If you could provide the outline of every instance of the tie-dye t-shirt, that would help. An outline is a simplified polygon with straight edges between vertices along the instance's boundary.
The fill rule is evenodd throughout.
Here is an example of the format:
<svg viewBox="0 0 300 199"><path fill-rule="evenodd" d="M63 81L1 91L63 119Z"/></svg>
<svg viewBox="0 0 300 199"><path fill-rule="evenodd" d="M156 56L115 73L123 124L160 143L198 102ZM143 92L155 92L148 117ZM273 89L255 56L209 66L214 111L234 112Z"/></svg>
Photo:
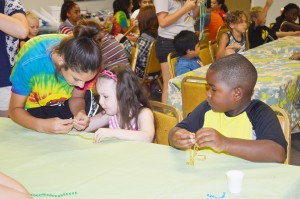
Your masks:
<svg viewBox="0 0 300 199"><path fill-rule="evenodd" d="M127 17L125 13L126 12L121 11L117 11L119 12L116 12L114 16L115 18L110 34L114 36L118 35L120 33L124 34L124 32L122 32L122 28L125 28L130 26L130 21Z"/></svg>
<svg viewBox="0 0 300 199"><path fill-rule="evenodd" d="M74 87L69 85L61 75L55 73L55 67L51 58L51 51L52 47L58 44L66 35L60 34L49 34L35 37L25 44L17 56L15 66L10 77L10 81L12 82L12 92L24 96L28 96L25 106L26 109L40 107L40 106L55 105L59 104L70 98Z"/></svg>

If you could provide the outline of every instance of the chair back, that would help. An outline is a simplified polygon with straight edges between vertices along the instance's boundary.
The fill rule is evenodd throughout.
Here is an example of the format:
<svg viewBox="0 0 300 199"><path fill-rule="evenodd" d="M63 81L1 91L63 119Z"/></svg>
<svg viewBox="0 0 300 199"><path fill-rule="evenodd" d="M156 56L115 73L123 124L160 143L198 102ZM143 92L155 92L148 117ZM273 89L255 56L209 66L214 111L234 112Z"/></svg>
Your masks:
<svg viewBox="0 0 300 199"><path fill-rule="evenodd" d="M202 45L204 44L207 45L209 44L210 32L210 30L208 29L204 29L204 33L203 31L202 35L200 35L199 40L199 44ZM202 37L203 34L203 39Z"/></svg>
<svg viewBox="0 0 300 199"><path fill-rule="evenodd" d="M184 118L191 112L201 103L207 98L206 93L208 89L208 86L205 77L189 76L185 76L187 77L184 77L181 83L182 103L183 118Z"/></svg>
<svg viewBox="0 0 300 199"><path fill-rule="evenodd" d="M137 60L138 52L138 43L134 43L132 47L131 57L130 60L130 64L132 71L135 71L136 64Z"/></svg>
<svg viewBox="0 0 300 199"><path fill-rule="evenodd" d="M220 39L223 33L225 33L229 31L229 28L225 25L221 26L218 28L218 29L216 37L217 44L219 44Z"/></svg>
<svg viewBox="0 0 300 199"><path fill-rule="evenodd" d="M200 57L202 61L202 62L204 65L204 66L212 63L213 62L210 52L208 45L203 44L203 45L200 46L199 58Z"/></svg>
<svg viewBox="0 0 300 199"><path fill-rule="evenodd" d="M171 52L170 54L169 52L167 59L169 67L170 75L171 73L171 78L172 78L176 77L176 73L175 66L177 61L179 57L176 52Z"/></svg>
<svg viewBox="0 0 300 199"><path fill-rule="evenodd" d="M156 124L156 136L154 140L154 142L158 144L169 145L168 138L169 133L172 128L176 126L176 124L180 122L182 120L182 116L180 112L174 107L160 102L150 100L150 104L152 105Z"/></svg>
<svg viewBox="0 0 300 199"><path fill-rule="evenodd" d="M248 28L245 33L246 38L245 45L245 49L248 50L250 48L249 41Z"/></svg>
<svg viewBox="0 0 300 199"><path fill-rule="evenodd" d="M280 123L282 129L286 140L288 145L287 146L287 157L284 163L286 164L290 164L291 146L291 119L289 114L283 109L277 106L271 106L271 107L276 114Z"/></svg>
<svg viewBox="0 0 300 199"><path fill-rule="evenodd" d="M214 62L216 59L217 48L218 48L216 40L212 41L209 41L209 49L212 61Z"/></svg>
<svg viewBox="0 0 300 199"><path fill-rule="evenodd" d="M161 76L161 67L159 61L156 56L156 52L155 48L156 44L156 40L155 40L151 43L150 48L150 49L147 60L145 70L141 83L147 83L152 82L156 80L158 81L160 87L162 88L162 84L160 80ZM151 76L153 76L153 78L148 78L149 74Z"/></svg>

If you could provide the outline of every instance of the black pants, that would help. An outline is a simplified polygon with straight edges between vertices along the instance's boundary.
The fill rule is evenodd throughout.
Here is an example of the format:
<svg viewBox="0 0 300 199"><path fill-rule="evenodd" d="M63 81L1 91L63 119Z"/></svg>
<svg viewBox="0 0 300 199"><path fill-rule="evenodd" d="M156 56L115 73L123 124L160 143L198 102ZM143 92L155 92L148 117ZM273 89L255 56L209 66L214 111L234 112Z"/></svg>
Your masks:
<svg viewBox="0 0 300 199"><path fill-rule="evenodd" d="M71 111L69 105L69 100L66 100L63 104L52 106L44 106L36 108L32 108L27 110L31 115L35 117L44 119L57 117L63 119L69 119L74 117L74 116ZM93 116L97 112L98 106L98 105L95 101L95 100L91 91L87 90L84 97L85 101L85 110L87 114L89 117Z"/></svg>

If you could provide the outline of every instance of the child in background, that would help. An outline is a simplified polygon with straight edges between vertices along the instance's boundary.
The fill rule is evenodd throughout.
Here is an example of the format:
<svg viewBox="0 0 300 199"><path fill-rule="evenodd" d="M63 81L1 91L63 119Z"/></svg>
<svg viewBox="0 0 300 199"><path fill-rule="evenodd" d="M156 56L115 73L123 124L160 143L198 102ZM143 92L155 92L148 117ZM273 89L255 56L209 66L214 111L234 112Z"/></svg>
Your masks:
<svg viewBox="0 0 300 199"><path fill-rule="evenodd" d="M190 149L195 145L201 148L210 148L217 152L220 152L239 157L247 160L261 162L284 162L286 155L286 150L287 144L277 117L271 108L264 103L258 100L250 100L257 80L257 71L251 62L243 56L239 54L233 54L218 60L211 64L206 74L206 79L210 88L207 92L207 100L202 103L191 112L186 118L170 131L169 138L169 143L174 147L181 149Z"/></svg>
<svg viewBox="0 0 300 199"><path fill-rule="evenodd" d="M109 70L105 70L100 73L96 86L100 97L99 102L104 111L91 118L90 126L85 131L92 131L98 129L95 134L95 138L96 142L101 142L103 139L111 137L126 140L148 142L152 142L155 134L154 117L148 100L142 87L133 71L129 68L121 66L114 66ZM110 128L102 128L108 125Z"/></svg>
<svg viewBox="0 0 300 199"><path fill-rule="evenodd" d="M196 69L204 65L199 57L200 48L199 41L198 37L194 32L185 30L179 33L179 34L175 36L174 41L174 46L177 53L180 57L177 61L175 67L176 76L183 74Z"/></svg>
<svg viewBox="0 0 300 199"><path fill-rule="evenodd" d="M211 0L210 6L211 5L210 11L211 9L210 16L210 22L205 28L209 29L210 31L210 36L209 40L215 40L219 27L223 26L224 24L224 19L226 14L228 10L224 0Z"/></svg>
<svg viewBox="0 0 300 199"><path fill-rule="evenodd" d="M119 34L119 33L123 34L127 32L128 29L131 24L130 19L130 14L133 7L132 0L114 0L113 4L114 16L115 18L113 22L112 28L110 32L111 35L115 36Z"/></svg>
<svg viewBox="0 0 300 199"><path fill-rule="evenodd" d="M265 6L263 8L261 7L255 7L251 8L250 13L250 17L252 21L251 25L249 26L248 33L249 42L250 48L253 48L259 46L263 44L277 39L276 33L265 25L266 21L267 13L269 9L273 3L273 0L266 0Z"/></svg>
<svg viewBox="0 0 300 199"><path fill-rule="evenodd" d="M132 19L136 19L140 11L140 9L141 8L145 6L152 4L153 4L153 1L151 0L138 0L138 3L140 7L139 9L137 9L132 13L131 18Z"/></svg>
<svg viewBox="0 0 300 199"><path fill-rule="evenodd" d="M171 77L168 64L167 59L168 54L175 51L173 40L176 35L183 30L187 30L194 31L194 20L196 16L199 16L199 6L197 6L197 0L185 0L187 1L179 0L154 0L154 4L155 6L159 24L158 35L156 46L156 54L161 66L162 77L163 79L162 102L166 104L167 96L168 82Z"/></svg>
<svg viewBox="0 0 300 199"><path fill-rule="evenodd" d="M23 39L20 39L20 47L22 47L25 43L26 42L30 39L36 36L37 36L37 35L39 31L39 18L34 14L28 11L26 13L26 18L28 23L29 31L27 38Z"/></svg>
<svg viewBox="0 0 300 199"><path fill-rule="evenodd" d="M219 42L218 48L217 50L216 59L219 59L230 54L237 53L241 53L245 51L246 47L246 38L245 33L247 29L248 21L246 13L244 11L236 10L235 11L231 11L227 13L226 18L226 23L230 29L227 33L223 33Z"/></svg>
<svg viewBox="0 0 300 199"><path fill-rule="evenodd" d="M31 195L28 192L20 183L6 175L2 173L0 173L0 194L1 198L6 199L32 199Z"/></svg>
<svg viewBox="0 0 300 199"><path fill-rule="evenodd" d="M79 23L74 30L74 35L52 34L37 36L26 42L17 57L16 63L11 74L10 79L12 86L12 95L9 110L9 114L12 120L24 127L45 133L67 133L72 129L83 130L89 125L89 118L95 114L97 106L89 89L93 87L93 81L100 70L102 58L100 46L98 42L99 38L99 32L95 28Z"/></svg>
<svg viewBox="0 0 300 199"><path fill-rule="evenodd" d="M140 80L143 78L146 66L148 55L150 50L150 46L152 42L156 39L158 34L157 32L158 26L158 22L156 14L154 5L149 5L141 7L140 12L137 18L139 22L138 24L140 32L141 33L137 40L138 46L138 52L136 65L135 70L135 72ZM129 55L131 54L132 50L132 44L126 37L122 37L119 43L123 43L125 49Z"/></svg>
<svg viewBox="0 0 300 199"><path fill-rule="evenodd" d="M299 19L299 12L300 12L299 8L296 4L292 3L290 3L285 6L283 11L281 15L280 16L276 18L276 22L272 28L275 31L287 32L292 31L300 31L300 25L294 22L298 19Z"/></svg>
<svg viewBox="0 0 300 199"><path fill-rule="evenodd" d="M64 34L72 34L74 29L74 28L80 20L80 8L77 4L70 0L64 2L61 8L60 18L62 22L59 27L59 33Z"/></svg>

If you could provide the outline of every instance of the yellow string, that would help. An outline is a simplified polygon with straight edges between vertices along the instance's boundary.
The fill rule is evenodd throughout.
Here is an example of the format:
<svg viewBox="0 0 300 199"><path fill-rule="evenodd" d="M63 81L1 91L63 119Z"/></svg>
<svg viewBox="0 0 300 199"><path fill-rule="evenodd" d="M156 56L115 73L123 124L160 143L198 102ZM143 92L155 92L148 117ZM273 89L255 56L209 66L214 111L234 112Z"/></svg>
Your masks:
<svg viewBox="0 0 300 199"><path fill-rule="evenodd" d="M94 144L96 142L94 138L86 137L80 134L73 134L67 133L64 135L75 136L79 137L85 140L92 140Z"/></svg>

